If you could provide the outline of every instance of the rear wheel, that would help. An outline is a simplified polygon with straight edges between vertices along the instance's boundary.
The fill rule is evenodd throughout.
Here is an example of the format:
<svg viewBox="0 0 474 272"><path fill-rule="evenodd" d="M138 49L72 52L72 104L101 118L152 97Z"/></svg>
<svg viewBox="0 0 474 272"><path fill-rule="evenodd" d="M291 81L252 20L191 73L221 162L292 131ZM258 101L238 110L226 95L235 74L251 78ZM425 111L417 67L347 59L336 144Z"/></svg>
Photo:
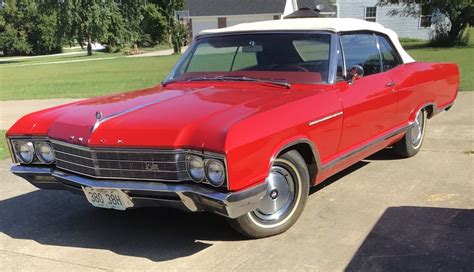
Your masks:
<svg viewBox="0 0 474 272"><path fill-rule="evenodd" d="M417 154L421 148L422 143L424 139L425 132L427 120L427 114L426 110L422 109L418 111L413 124L407 131L406 135L398 142L393 146L395 152L400 156L406 158L411 157Z"/></svg>
<svg viewBox="0 0 474 272"><path fill-rule="evenodd" d="M242 216L235 219L230 219L231 225L237 230L248 237L255 238L267 237L281 233L289 229L297 220L303 211L307 198L309 190L309 176L307 167L305 161L297 151L291 150L278 157L275 161L266 180L268 184L266 195L265 195L257 209Z"/></svg>

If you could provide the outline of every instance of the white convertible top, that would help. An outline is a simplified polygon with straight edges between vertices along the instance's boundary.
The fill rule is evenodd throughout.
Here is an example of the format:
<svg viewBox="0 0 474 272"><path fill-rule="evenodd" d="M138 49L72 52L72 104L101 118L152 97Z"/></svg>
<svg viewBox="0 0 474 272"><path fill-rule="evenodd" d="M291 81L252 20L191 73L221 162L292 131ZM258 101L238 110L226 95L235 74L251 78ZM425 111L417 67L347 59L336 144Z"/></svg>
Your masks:
<svg viewBox="0 0 474 272"><path fill-rule="evenodd" d="M389 37L399 53L404 63L409 63L415 61L402 47L398 39L398 35L390 29L386 28L379 23L369 22L364 20L348 18L302 18L300 19L294 19L274 20L240 24L225 28L217 29L213 29L201 31L199 35L206 34L214 34L238 32L265 31L278 31L301 30L306 30L311 31L318 30L335 32L358 31L362 31L366 30L370 31L379 32L385 34Z"/></svg>

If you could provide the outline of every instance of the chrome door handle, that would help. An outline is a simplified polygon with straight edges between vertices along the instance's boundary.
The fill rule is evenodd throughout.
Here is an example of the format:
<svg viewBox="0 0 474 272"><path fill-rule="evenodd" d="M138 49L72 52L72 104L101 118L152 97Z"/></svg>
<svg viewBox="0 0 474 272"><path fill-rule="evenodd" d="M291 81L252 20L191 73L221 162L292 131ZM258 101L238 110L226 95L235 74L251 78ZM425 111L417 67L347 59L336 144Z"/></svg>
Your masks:
<svg viewBox="0 0 474 272"><path fill-rule="evenodd" d="M393 87L397 84L393 81L390 82L385 84L385 87Z"/></svg>

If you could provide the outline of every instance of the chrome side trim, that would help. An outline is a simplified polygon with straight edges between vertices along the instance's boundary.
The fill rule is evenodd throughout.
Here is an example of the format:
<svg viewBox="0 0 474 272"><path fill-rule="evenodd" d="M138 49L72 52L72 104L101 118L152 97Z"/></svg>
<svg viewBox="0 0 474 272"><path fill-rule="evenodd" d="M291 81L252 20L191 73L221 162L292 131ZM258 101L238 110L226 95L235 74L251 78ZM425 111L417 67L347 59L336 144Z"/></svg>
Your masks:
<svg viewBox="0 0 474 272"><path fill-rule="evenodd" d="M343 114L342 110L341 112L340 110L339 112L329 115L313 121L309 122L308 125L311 126L325 121Z"/></svg>
<svg viewBox="0 0 474 272"><path fill-rule="evenodd" d="M321 166L322 170L327 170L337 164L352 157L353 156L379 143L406 131L407 129L413 125L413 123L406 123L408 124L402 126L398 128L393 129L383 134L372 141L367 143L364 145L348 151L347 152L342 154L338 157L327 163Z"/></svg>

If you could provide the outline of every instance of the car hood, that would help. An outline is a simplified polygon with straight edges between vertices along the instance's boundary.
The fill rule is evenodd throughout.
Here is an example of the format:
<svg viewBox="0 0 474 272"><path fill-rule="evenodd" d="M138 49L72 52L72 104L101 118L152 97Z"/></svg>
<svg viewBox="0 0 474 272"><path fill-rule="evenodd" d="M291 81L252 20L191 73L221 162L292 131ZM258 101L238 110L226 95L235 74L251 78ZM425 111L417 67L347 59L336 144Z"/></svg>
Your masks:
<svg viewBox="0 0 474 272"><path fill-rule="evenodd" d="M245 84L237 86L229 84L220 86L198 85L191 87L183 85L172 84L168 87L156 87L148 89L87 100L34 113L27 116L16 123L8 133L13 134L17 131L29 130L29 134L46 134L52 139L88 146L104 147L120 145L124 147L203 148L206 142L212 141L214 146L223 148L225 140L225 133L234 124L240 120L265 109L287 102L289 90L282 88L261 85L257 88Z"/></svg>

